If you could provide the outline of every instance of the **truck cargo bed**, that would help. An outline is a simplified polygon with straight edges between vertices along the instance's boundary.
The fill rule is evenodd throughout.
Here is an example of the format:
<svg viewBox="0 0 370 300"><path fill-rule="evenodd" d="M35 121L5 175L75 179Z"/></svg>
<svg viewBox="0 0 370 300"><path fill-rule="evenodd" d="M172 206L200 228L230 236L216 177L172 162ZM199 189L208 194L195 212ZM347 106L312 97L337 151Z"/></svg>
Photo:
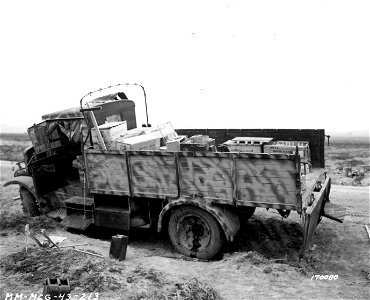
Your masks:
<svg viewBox="0 0 370 300"><path fill-rule="evenodd" d="M302 201L300 178L300 167L299 158L293 155L279 154L230 153L210 152L170 152L148 151L124 151L88 149L86 153L86 168L91 193L123 196L168 199L190 198L214 203L238 206L247 206L294 210L301 211Z"/></svg>

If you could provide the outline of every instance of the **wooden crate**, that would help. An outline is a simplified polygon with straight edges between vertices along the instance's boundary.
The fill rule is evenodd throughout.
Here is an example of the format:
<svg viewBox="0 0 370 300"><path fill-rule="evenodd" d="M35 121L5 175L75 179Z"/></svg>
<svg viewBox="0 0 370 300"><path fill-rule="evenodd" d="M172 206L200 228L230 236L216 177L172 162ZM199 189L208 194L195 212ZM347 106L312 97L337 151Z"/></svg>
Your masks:
<svg viewBox="0 0 370 300"><path fill-rule="evenodd" d="M125 150L129 151L150 150L159 150L160 148L160 139L161 139L157 134L147 133L149 134L145 134L131 137L127 138L121 138L110 143L108 148L112 150Z"/></svg>
<svg viewBox="0 0 370 300"><path fill-rule="evenodd" d="M240 152L259 153L263 153L263 146L272 140L272 138L254 137L237 137L222 144L227 147L229 151L234 152Z"/></svg>
<svg viewBox="0 0 370 300"><path fill-rule="evenodd" d="M127 122L125 121L121 121L119 122L114 122L106 123L102 125L98 126L100 132L105 143L108 144L115 140L116 140L127 133ZM99 142L96 130L95 128L91 128L91 133L93 141L94 144L98 144Z"/></svg>
<svg viewBox="0 0 370 300"><path fill-rule="evenodd" d="M279 153L290 154L294 155L296 152L296 147L298 147L298 152L302 163L303 162L310 162L310 157L309 144L308 142L300 141L274 141L269 143L269 144L264 146L264 153Z"/></svg>

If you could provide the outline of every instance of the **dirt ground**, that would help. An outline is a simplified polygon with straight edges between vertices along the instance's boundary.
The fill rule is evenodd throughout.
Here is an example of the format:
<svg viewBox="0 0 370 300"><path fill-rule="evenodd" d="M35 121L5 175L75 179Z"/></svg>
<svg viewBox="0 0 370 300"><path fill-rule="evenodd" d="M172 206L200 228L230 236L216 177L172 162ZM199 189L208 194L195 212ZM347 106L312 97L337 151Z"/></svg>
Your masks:
<svg viewBox="0 0 370 300"><path fill-rule="evenodd" d="M311 246L304 260L298 261L298 253L302 239L299 215L294 213L287 219L282 220L279 214L272 210L258 209L247 225L242 228L234 242L225 246L222 254L214 260L205 262L183 257L175 252L167 236L145 231L135 231L130 233L126 260L121 262L109 258L110 237L117 233L92 230L83 234L64 230L58 223L45 217L27 218L22 215L20 200L11 200L19 194L16 186L4 188L2 184L13 176L10 162L1 161L0 204L0 290L1 300L21 292L28 300L31 294L42 294L44 278L69 278L71 285L73 299L79 299L85 293L98 293L100 299L265 299L270 298L313 299L370 299L370 278L369 249L370 241L364 225L369 223L369 187L358 187L333 185L331 191L331 201L348 207L345 222L341 224L324 218L318 227ZM42 250L32 241L27 254L25 253L24 225L28 223L32 232L41 238L40 229L44 228L49 235L67 237L60 245L83 243L91 244L77 248L103 255L103 258L77 252L69 248L58 250ZM336 275L335 279L311 280L314 275Z"/></svg>

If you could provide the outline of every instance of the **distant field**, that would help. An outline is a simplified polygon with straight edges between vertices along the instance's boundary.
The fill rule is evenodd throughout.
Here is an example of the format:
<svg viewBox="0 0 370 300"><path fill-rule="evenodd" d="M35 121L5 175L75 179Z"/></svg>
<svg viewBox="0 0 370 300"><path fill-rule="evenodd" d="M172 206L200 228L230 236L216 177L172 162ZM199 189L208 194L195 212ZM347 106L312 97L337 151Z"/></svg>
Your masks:
<svg viewBox="0 0 370 300"><path fill-rule="evenodd" d="M325 160L326 168L332 179L332 182L336 184L347 185L370 185L369 173L366 173L359 176L349 177L345 176L345 172L346 168L350 168L354 171L358 170L359 167L364 166L370 166L370 144L368 138L336 138L330 141L330 146L325 146Z"/></svg>
<svg viewBox="0 0 370 300"><path fill-rule="evenodd" d="M19 161L23 161L23 152L27 147L31 146L31 142L29 138L28 134L24 133L25 134L19 133L0 133L0 160Z"/></svg>
<svg viewBox="0 0 370 300"><path fill-rule="evenodd" d="M330 146L325 145L325 154L326 168L332 179L332 184L349 185L370 185L369 173L364 174L361 176L349 177L345 176L345 169L349 167L355 170L360 166L370 166L370 155L369 148L370 144L369 139L365 137L361 138L355 137L331 137L330 142ZM31 143L27 134L0 134L0 160L17 161L23 160L23 152Z"/></svg>
<svg viewBox="0 0 370 300"><path fill-rule="evenodd" d="M18 141L22 142L22 141L26 142L30 141L29 137L27 133L0 133L0 140L3 141Z"/></svg>

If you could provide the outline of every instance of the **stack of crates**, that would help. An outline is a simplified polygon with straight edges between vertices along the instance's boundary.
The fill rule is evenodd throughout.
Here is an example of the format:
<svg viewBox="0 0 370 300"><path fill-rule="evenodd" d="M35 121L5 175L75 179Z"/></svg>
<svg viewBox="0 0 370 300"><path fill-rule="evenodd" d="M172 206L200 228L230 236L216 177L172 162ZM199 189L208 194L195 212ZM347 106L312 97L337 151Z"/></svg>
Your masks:
<svg viewBox="0 0 370 300"><path fill-rule="evenodd" d="M310 156L309 143L306 141L274 141L264 146L264 153L278 153L293 154L293 156L296 152L296 148L298 147L298 152L302 163L310 163Z"/></svg>
<svg viewBox="0 0 370 300"><path fill-rule="evenodd" d="M256 137L235 137L235 138L224 143L222 144L227 147L230 152L238 152L259 153L263 153L264 147L265 145L271 141L272 141L272 138Z"/></svg>

